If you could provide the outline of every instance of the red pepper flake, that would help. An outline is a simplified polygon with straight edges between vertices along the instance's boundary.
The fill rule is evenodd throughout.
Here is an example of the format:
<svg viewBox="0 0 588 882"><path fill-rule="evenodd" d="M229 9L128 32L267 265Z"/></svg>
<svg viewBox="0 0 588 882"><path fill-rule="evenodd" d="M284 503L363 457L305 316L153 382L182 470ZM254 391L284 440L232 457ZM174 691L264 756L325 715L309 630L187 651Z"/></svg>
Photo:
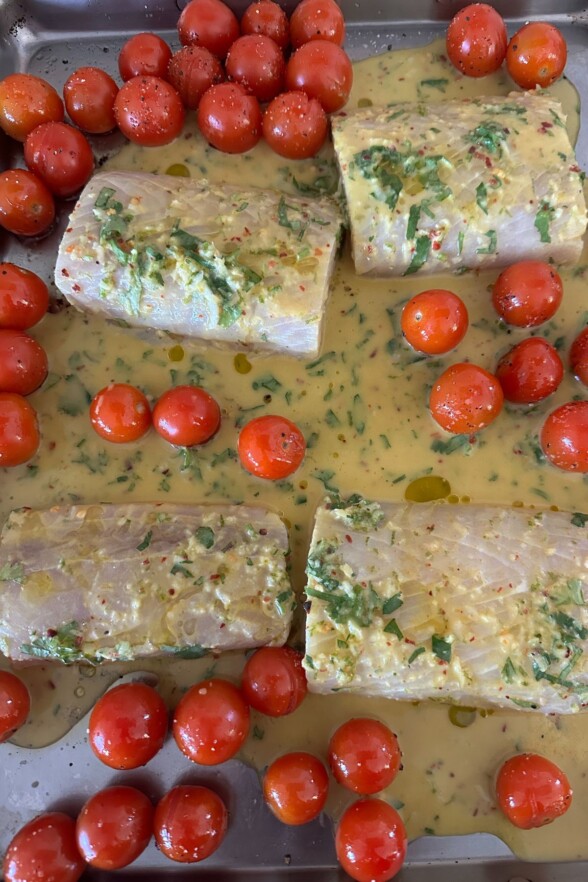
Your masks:
<svg viewBox="0 0 588 882"><path fill-rule="evenodd" d="M433 250L437 251L441 249L441 243L438 241L434 241L433 244Z"/></svg>
<svg viewBox="0 0 588 882"><path fill-rule="evenodd" d="M61 273L62 271L62 275L69 278L70 274L68 270L66 268L62 268Z"/></svg>
<svg viewBox="0 0 588 882"><path fill-rule="evenodd" d="M352 543L353 541L352 537L348 534L345 534L345 538L348 543Z"/></svg>
<svg viewBox="0 0 588 882"><path fill-rule="evenodd" d="M77 293L81 291L81 286L80 288L79 284L75 283L72 287L72 290Z"/></svg>

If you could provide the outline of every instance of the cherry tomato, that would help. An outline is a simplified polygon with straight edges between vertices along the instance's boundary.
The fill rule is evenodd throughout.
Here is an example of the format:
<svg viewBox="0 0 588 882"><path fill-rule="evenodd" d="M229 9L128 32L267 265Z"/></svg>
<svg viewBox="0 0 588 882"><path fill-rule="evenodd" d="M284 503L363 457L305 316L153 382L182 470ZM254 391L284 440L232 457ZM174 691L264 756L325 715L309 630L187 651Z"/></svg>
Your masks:
<svg viewBox="0 0 588 882"><path fill-rule="evenodd" d="M551 413L545 421L541 433L541 446L545 455L554 465L563 470L584 473L588 472L588 401L576 401L564 404Z"/></svg>
<svg viewBox="0 0 588 882"><path fill-rule="evenodd" d="M544 826L562 815L569 809L572 799L572 791L567 776L558 766L544 757L536 754L524 753L512 757L504 763L498 774L496 784L496 794L499 807L513 825L522 829L530 829Z"/></svg>
<svg viewBox="0 0 588 882"><path fill-rule="evenodd" d="M27 688L21 679L9 671L0 671L0 743L7 740L26 722L30 709L30 696Z"/></svg>
<svg viewBox="0 0 588 882"><path fill-rule="evenodd" d="M241 687L246 700L251 707L269 716L277 717L289 714L296 710L306 696L307 690L306 678L302 665L302 654L289 647L261 647L250 656L244 668Z"/></svg>
<svg viewBox="0 0 588 882"><path fill-rule="evenodd" d="M36 126L49 121L62 121L64 117L63 102L53 87L44 80L30 74L14 73L4 78L0 83L0 127L8 135L17 140L23 142L27 136Z"/></svg>
<svg viewBox="0 0 588 882"><path fill-rule="evenodd" d="M279 820L288 825L299 825L307 823L317 817L323 809L327 800L329 782L327 772L322 762L314 756L305 752L293 752L282 756L269 765L263 780L263 789L265 801Z"/></svg>
<svg viewBox="0 0 588 882"><path fill-rule="evenodd" d="M255 476L272 480L279 480L287 477L297 470L305 456L306 444L303 434L297 426L285 417L274 415L266 415L252 420L243 427L238 437L238 452L241 463L245 469Z"/></svg>
<svg viewBox="0 0 588 882"><path fill-rule="evenodd" d="M466 76L479 78L499 70L506 56L508 39L506 26L502 17L493 7L483 3L475 3L462 8L453 18L448 26L446 38L447 53L453 65Z"/></svg>
<svg viewBox="0 0 588 882"><path fill-rule="evenodd" d="M75 830L75 821L67 815L60 812L50 812L37 817L20 829L9 844L3 863L3 879L7 882L62 882L78 882L85 868L85 864L76 847Z"/></svg>
<svg viewBox="0 0 588 882"><path fill-rule="evenodd" d="M89 743L96 757L109 767L122 770L133 769L144 765L155 756L164 743L168 725L168 715L164 701L154 688L144 683L137 682L118 685L107 692L97 701L92 711L89 722Z"/></svg>
<svg viewBox="0 0 588 882"><path fill-rule="evenodd" d="M49 303L49 293L46 285L35 273L10 263L0 263L0 328L9 328L21 330L26 330L33 326L46 314Z"/></svg>
<svg viewBox="0 0 588 882"><path fill-rule="evenodd" d="M259 34L269 37L284 51L289 45L289 24L287 15L280 5L272 0L258 0L247 7L241 20L241 30L243 34Z"/></svg>
<svg viewBox="0 0 588 882"><path fill-rule="evenodd" d="M180 701L175 711L173 721L173 735L180 750L192 761L204 765L216 765L229 759L237 753L247 738L250 724L250 712L241 692L230 682L218 678L199 682L191 687Z"/></svg>
<svg viewBox="0 0 588 882"><path fill-rule="evenodd" d="M191 0L181 13L178 23L178 31L181 45L202 45L220 58L224 60L230 47L240 35L239 23L231 9L221 0Z"/></svg>
<svg viewBox="0 0 588 882"><path fill-rule="evenodd" d="M295 8L290 19L290 37L293 48L295 49L307 42L314 40L327 40L341 46L345 37L345 24L343 15L337 3L332 0L303 0Z"/></svg>
<svg viewBox="0 0 588 882"><path fill-rule="evenodd" d="M119 55L118 64L121 78L125 81L137 76L154 76L165 79L172 54L170 47L164 40L155 34L143 32L133 35L123 46Z"/></svg>
<svg viewBox="0 0 588 882"><path fill-rule="evenodd" d="M185 385L175 387L165 392L156 402L153 412L153 423L156 430L164 439L175 445L189 447L202 444L210 440L220 428L221 414L218 403L201 387Z"/></svg>
<svg viewBox="0 0 588 882"><path fill-rule="evenodd" d="M145 794L133 787L120 785L106 788L93 795L84 805L77 819L76 828L77 846L85 861L94 867L106 870L117 870L130 864L142 853L150 841L153 828L154 808L151 802Z"/></svg>
<svg viewBox="0 0 588 882"><path fill-rule="evenodd" d="M190 109L196 110L202 96L211 86L224 81L224 72L220 61L207 48L200 46L185 46L173 55L168 67L168 79L178 92L185 106Z"/></svg>
<svg viewBox="0 0 588 882"><path fill-rule="evenodd" d="M553 346L545 339L538 337L531 337L524 340L505 353L499 361L495 373L502 387L505 399L513 403L526 404L533 404L551 395L559 386L563 378L564 369L561 359Z"/></svg>
<svg viewBox="0 0 588 882"><path fill-rule="evenodd" d="M25 396L35 391L44 381L47 375L48 369L47 357L44 349L38 342L20 330L0 329L0 392L10 392Z"/></svg>
<svg viewBox="0 0 588 882"><path fill-rule="evenodd" d="M588 327L583 329L575 339L570 350L570 367L573 373L584 385L588 386ZM0 325L1 323L1 305L0 307ZM0 287L1 285L1 276L0 278Z"/></svg>
<svg viewBox="0 0 588 882"><path fill-rule="evenodd" d="M88 182L94 170L94 157L89 142L79 130L60 122L48 122L37 127L26 137L24 155L28 167L41 178L54 195L65 199L74 195Z"/></svg>
<svg viewBox="0 0 588 882"><path fill-rule="evenodd" d="M181 132L185 117L185 112L180 96L170 83L158 77L148 76L140 76L128 80L119 90L114 103L114 113L116 121L121 131L129 140L142 146L164 146L174 140Z"/></svg>
<svg viewBox="0 0 588 882"><path fill-rule="evenodd" d="M117 125L114 113L114 103L119 90L114 80L104 71L99 68L89 66L80 68L73 73L66 81L63 91L66 110L72 121L83 131L93 134L102 134L112 131Z"/></svg>
<svg viewBox="0 0 588 882"><path fill-rule="evenodd" d="M257 98L248 94L245 88L239 83L227 83L215 84L205 92L201 99L197 112L198 125L203 135L211 145L224 152L231 153L243 153L253 148L260 140L262 128L262 114Z"/></svg>
<svg viewBox="0 0 588 882"><path fill-rule="evenodd" d="M10 393L0 393L0 468L13 467L25 463L36 454L40 442L40 436L36 412L22 395Z"/></svg>
<svg viewBox="0 0 588 882"><path fill-rule="evenodd" d="M128 384L112 384L103 389L94 396L90 408L90 420L95 431L104 439L116 443L125 443L137 440L147 432L151 424L151 410L146 396L137 388Z"/></svg>
<svg viewBox="0 0 588 882"><path fill-rule="evenodd" d="M228 77L244 86L247 91L263 102L272 100L283 88L285 68L285 63L282 51L270 38L262 35L249 34L238 38L230 48L225 65Z"/></svg>
<svg viewBox="0 0 588 882"><path fill-rule="evenodd" d="M321 105L316 99L310 98L302 91L290 91L278 95L269 105L263 117L263 135L270 147L278 154L289 159L299 159L308 158L315 155L325 142L328 130L328 122L327 117Z"/></svg>
<svg viewBox="0 0 588 882"><path fill-rule="evenodd" d="M404 863L407 845L407 838L404 824L398 812L387 803L379 799L361 799L349 806L343 814L336 831L336 851L339 862L345 871L358 882L386 882L396 876Z"/></svg>
<svg viewBox="0 0 588 882"><path fill-rule="evenodd" d="M391 784L401 767L402 756L396 736L390 729L378 720L367 718L353 718L340 726L331 737L329 744L329 763L335 779L346 788L362 795L369 795L379 792Z"/></svg>
<svg viewBox="0 0 588 882"><path fill-rule="evenodd" d="M508 324L520 327L535 327L549 320L559 308L563 295L563 286L561 278L557 272L550 264L539 261L522 261L507 268L500 274L493 287L492 297L494 306L501 318Z"/></svg>
<svg viewBox="0 0 588 882"><path fill-rule="evenodd" d="M55 217L55 207L52 195L44 183L32 172L21 169L6 170L0 174L0 226L17 235L26 236L39 236L47 232L52 225Z"/></svg>
<svg viewBox="0 0 588 882"><path fill-rule="evenodd" d="M154 826L155 837L159 850L172 860L183 863L194 863L205 859L218 849L225 836L228 825L228 814L225 804L215 792L204 786L192 785L181 785L173 788L161 799L156 808Z"/></svg>
<svg viewBox="0 0 588 882"><path fill-rule="evenodd" d="M497 378L481 367L468 363L459 363L449 367L434 384L431 392L429 404L432 416L444 430L454 433L474 433L488 426L498 415L502 408L504 395Z"/></svg>
<svg viewBox="0 0 588 882"><path fill-rule="evenodd" d="M467 330L469 319L466 306L460 298L450 291L442 289L430 289L412 297L403 309L401 319L402 332L407 341L415 350L431 355L437 355L447 353L461 342Z"/></svg>
<svg viewBox="0 0 588 882"><path fill-rule="evenodd" d="M353 80L353 69L349 58L344 50L335 43L324 40L313 40L297 49L288 62L286 70L286 85L288 89L302 91L312 98L316 98L327 113L335 112L345 105L349 97Z"/></svg>
<svg viewBox="0 0 588 882"><path fill-rule="evenodd" d="M514 81L523 89L533 89L537 86L544 88L554 83L563 73L567 59L567 44L561 32L553 25L543 22L531 22L524 25L510 40L506 54L507 70Z"/></svg>

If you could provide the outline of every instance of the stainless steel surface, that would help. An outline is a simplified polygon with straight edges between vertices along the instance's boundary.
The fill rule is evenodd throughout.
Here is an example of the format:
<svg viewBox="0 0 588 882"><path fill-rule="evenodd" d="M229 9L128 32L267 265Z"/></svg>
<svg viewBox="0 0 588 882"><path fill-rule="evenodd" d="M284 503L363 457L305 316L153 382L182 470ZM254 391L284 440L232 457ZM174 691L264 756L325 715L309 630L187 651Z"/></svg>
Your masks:
<svg viewBox="0 0 588 882"><path fill-rule="evenodd" d="M178 882L196 877L205 882L283 882L339 882L347 877L336 866L330 822L322 819L302 828L287 828L278 823L263 803L256 772L235 760L211 771L192 768L170 741L146 769L125 774L124 781L137 783L154 799L175 782L213 782L228 802L233 823L220 850L196 870L167 862L152 844L135 865L118 875L133 880L172 880ZM155 30L177 47L176 23L179 9L172 0L152 2L135 0L0 0L0 78L17 69L43 76L60 89L67 75L83 64L97 64L116 76L118 51L130 31ZM36 752L3 744L0 756L0 855L18 827L35 814L51 808L76 811L93 791L123 778L111 774L94 759L85 738L86 722L83 718L62 741ZM588 878L588 863L529 864L515 860L502 842L491 836L479 836L444 838L424 837L411 844L407 866L398 877L399 882L585 882ZM347 49L357 59L392 48L424 44L442 33L445 20L466 3L454 0L340 0L348 23ZM548 18L563 29L569 49L567 73L582 95L588 96L588 13L585 0L494 0L494 5L509 18L509 29L528 17ZM39 243L22 243L0 232L0 257L31 267L50 283L60 229L53 236ZM18 151L6 139L0 140L0 169L20 161ZM116 135L93 138L93 146L99 158L116 149L120 141ZM588 123L583 123L577 149L581 167L588 167ZM84 878L98 882L113 875L90 870ZM244 9L248 0L233 0L236 11Z"/></svg>

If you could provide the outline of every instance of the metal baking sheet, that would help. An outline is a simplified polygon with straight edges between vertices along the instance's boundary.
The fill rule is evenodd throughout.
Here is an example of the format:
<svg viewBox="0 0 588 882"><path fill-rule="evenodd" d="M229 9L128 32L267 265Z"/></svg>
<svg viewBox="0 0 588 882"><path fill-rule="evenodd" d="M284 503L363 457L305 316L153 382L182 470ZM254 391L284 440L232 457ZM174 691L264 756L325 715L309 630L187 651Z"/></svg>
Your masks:
<svg viewBox="0 0 588 882"><path fill-rule="evenodd" d="M124 774L126 783L135 783L153 798L161 797L167 783L209 782L226 798L233 821L222 847L202 866L195 869L173 864L159 854L152 844L133 866L116 874L132 880L172 880L178 882L196 877L205 882L258 882L338 882L348 877L336 865L331 824L323 818L301 828L283 827L264 805L256 771L234 760L216 769L188 771L179 750L169 741L148 767ZM180 8L172 1L124 0L0 0L0 78L15 70L32 72L60 87L66 77L81 65L95 64L116 75L118 51L130 33L153 29L177 47L176 23ZM91 758L86 739L87 718L83 719L60 741L37 752L4 744L0 759L0 855L16 830L35 814L51 808L76 813L90 794L123 776L108 776ZM399 882L584 882L588 877L588 862L528 864L514 859L508 848L496 837L480 834L464 837L423 837L410 844L407 865L398 877ZM448 0L340 0L348 24L346 47L355 60L393 48L423 45L442 33L446 22L465 2ZM507 17L510 31L527 18L550 20L563 30L568 46L567 74L583 96L588 96L588 11L583 0L494 0L494 6ZM0 231L0 258L30 267L51 284L55 249L61 233L58 229L51 237L38 244L24 244ZM98 157L116 150L121 141L114 135L93 138L93 146ZM588 122L584 117L576 152L582 168L588 167ZM19 157L12 144L0 135L0 169L13 165ZM89 870L83 879L107 880L112 874ZM233 0L232 7L239 13L248 5L248 0Z"/></svg>

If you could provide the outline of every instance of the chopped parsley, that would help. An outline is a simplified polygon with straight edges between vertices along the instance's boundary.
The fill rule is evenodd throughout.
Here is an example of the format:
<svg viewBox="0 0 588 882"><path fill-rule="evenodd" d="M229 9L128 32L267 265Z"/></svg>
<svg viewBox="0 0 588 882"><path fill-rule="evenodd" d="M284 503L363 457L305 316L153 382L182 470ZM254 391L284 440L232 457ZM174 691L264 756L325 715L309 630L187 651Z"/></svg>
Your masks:
<svg viewBox="0 0 588 882"><path fill-rule="evenodd" d="M0 581L15 581L22 583L25 577L24 565L20 562L15 562L13 563L5 563L0 568Z"/></svg>
<svg viewBox="0 0 588 882"><path fill-rule="evenodd" d="M213 530L209 527L202 526L197 528L195 535L196 539L204 548L208 549L212 548L215 542L215 535Z"/></svg>
<svg viewBox="0 0 588 882"><path fill-rule="evenodd" d="M152 530L149 530L145 535L145 536L141 542L137 547L137 551L143 551L147 549L150 545L152 540Z"/></svg>
<svg viewBox="0 0 588 882"><path fill-rule="evenodd" d="M432 650L434 655L440 660L448 663L451 659L452 653L452 643L439 635L433 633L432 640Z"/></svg>

